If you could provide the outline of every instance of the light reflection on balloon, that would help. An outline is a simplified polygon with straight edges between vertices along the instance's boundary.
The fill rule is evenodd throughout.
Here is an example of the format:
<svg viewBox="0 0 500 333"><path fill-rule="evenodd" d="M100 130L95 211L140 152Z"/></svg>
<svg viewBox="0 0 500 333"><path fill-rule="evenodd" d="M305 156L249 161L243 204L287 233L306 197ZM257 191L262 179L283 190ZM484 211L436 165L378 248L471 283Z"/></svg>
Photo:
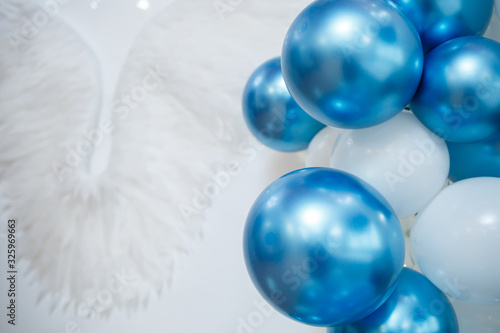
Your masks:
<svg viewBox="0 0 500 333"><path fill-rule="evenodd" d="M437 46L449 40L460 37L474 35L480 36L485 32L493 12L493 0L448 0L444 1L434 0L391 0L403 10L415 26L421 38L423 46L424 52L427 53Z"/></svg>
<svg viewBox="0 0 500 333"><path fill-rule="evenodd" d="M450 142L465 143L473 143L488 139L500 131L500 43L486 38L473 36L457 38L439 46L426 56L421 84L410 105L412 110L419 120L432 131Z"/></svg>
<svg viewBox="0 0 500 333"><path fill-rule="evenodd" d="M331 328L328 329L327 333L458 333L459 329L456 315L453 307L444 294L428 280L425 276L411 269L404 268L401 274L395 289L389 298L375 312L355 323L349 325Z"/></svg>
<svg viewBox="0 0 500 333"><path fill-rule="evenodd" d="M408 104L417 88L420 80L423 66L423 51L418 33L406 17L394 4L381 0L320 0L312 3L293 22L287 34L282 51L282 65L285 81L293 97L302 108L316 119L328 125L343 128L364 128L384 122L398 113Z"/></svg>
<svg viewBox="0 0 500 333"><path fill-rule="evenodd" d="M265 299L282 313L303 323L321 326L335 325L355 321L375 310L386 298L394 286L404 262L404 239L398 219L386 200L372 187L356 177L337 170L326 168L307 168L290 173L273 182L256 200L249 213L244 234L244 251L247 268L254 284Z"/></svg>
<svg viewBox="0 0 500 333"><path fill-rule="evenodd" d="M325 125L314 119L298 106L289 93L284 81L281 69L280 58L274 58L259 66L248 80L243 95L243 113L248 127L254 136L265 145L275 150L288 152L304 150L317 132L321 130Z"/></svg>

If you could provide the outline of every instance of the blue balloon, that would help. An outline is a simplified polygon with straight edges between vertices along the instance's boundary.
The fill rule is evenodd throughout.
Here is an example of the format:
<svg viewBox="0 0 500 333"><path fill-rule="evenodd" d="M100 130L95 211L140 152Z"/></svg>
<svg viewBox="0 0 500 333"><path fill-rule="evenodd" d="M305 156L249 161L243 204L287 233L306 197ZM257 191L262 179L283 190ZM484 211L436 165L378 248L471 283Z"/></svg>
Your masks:
<svg viewBox="0 0 500 333"><path fill-rule="evenodd" d="M285 81L293 97L301 107L313 117L328 125L344 128L362 128L377 125L391 118L404 109L414 95L421 77L423 66L423 53L420 39L414 26L396 5L380 0L319 0L314 2L301 12L292 24L286 36L282 51L282 65Z"/></svg>
<svg viewBox="0 0 500 333"><path fill-rule="evenodd" d="M403 233L398 218L383 196L368 184L353 175L330 168L308 168L295 171L280 178L267 187L255 202L249 213L244 233L244 253L247 269L254 284L262 296L281 313L303 323L318 326L332 326L356 321L372 312L385 301L394 288L403 266L405 250Z"/></svg>
<svg viewBox="0 0 500 333"><path fill-rule="evenodd" d="M494 0L448 0L444 1L434 0L391 0L402 9L415 26L421 38L425 54L437 46L449 40L460 37L474 35L480 36L485 32L491 18L493 12Z"/></svg>
<svg viewBox="0 0 500 333"><path fill-rule="evenodd" d="M410 104L411 109L420 121L432 131L449 142L470 143L487 140L500 130L500 43L483 37L469 36L455 39L440 45L426 56L422 80L419 88L414 98Z"/></svg>
<svg viewBox="0 0 500 333"><path fill-rule="evenodd" d="M389 298L375 312L355 323L350 325L332 328L328 328L328 333L455 333L459 332L459 328L457 318L453 307L445 295L424 276L416 271L406 268L404 268L395 289Z"/></svg>
<svg viewBox="0 0 500 333"><path fill-rule="evenodd" d="M500 177L500 134L497 138L487 141L478 143L468 144L453 143L447 142L447 144L450 156L450 166L449 179L454 182L468 178L479 177Z"/></svg>
<svg viewBox="0 0 500 333"><path fill-rule="evenodd" d="M287 152L305 150L312 139L325 125L314 119L298 106L291 96L285 84L281 69L280 57L269 60L258 67L248 80L243 95L243 112L246 123L252 134L265 145L275 150Z"/></svg>

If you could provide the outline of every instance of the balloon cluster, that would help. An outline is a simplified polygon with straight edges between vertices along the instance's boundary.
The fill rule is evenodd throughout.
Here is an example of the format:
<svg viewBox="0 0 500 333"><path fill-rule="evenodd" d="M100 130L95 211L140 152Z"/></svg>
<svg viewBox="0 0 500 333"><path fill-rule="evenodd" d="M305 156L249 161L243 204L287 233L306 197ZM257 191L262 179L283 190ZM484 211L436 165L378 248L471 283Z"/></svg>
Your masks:
<svg viewBox="0 0 500 333"><path fill-rule="evenodd" d="M284 175L267 187L257 199L249 212L244 233L245 262L252 281L263 297L282 314L306 324L328 327L330 333L393 332L458 332L457 317L447 296L474 304L500 305L500 103L500 44L482 36L493 13L494 0L316 0L303 10L293 22L284 41L281 57L270 60L258 68L249 79L243 94L243 109L246 122L252 133L265 145L280 151L296 151L308 148L305 168ZM405 237L400 221L417 216L407 242L419 272L405 266Z"/></svg>

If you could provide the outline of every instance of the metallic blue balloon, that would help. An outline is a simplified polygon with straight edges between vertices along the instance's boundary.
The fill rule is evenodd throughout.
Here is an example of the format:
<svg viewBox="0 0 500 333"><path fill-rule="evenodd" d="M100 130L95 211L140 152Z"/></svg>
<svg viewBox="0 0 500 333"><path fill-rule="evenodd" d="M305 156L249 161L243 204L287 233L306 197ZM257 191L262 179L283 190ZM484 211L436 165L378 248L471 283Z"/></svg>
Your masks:
<svg viewBox="0 0 500 333"><path fill-rule="evenodd" d="M443 293L436 287L423 275L411 269L404 268L394 291L384 304L380 306L377 310L370 315L355 323L350 325L328 329L328 333L458 333L459 329L456 315L452 305Z"/></svg>
<svg viewBox="0 0 500 333"><path fill-rule="evenodd" d="M469 143L477 142L488 139L500 130L500 43L483 37L469 36L455 39L440 45L426 56L422 80L419 88L410 106L417 118L433 132L450 142Z"/></svg>
<svg viewBox="0 0 500 333"><path fill-rule="evenodd" d="M425 54L437 46L449 40L463 36L475 35L480 36L485 32L492 15L494 2L493 0L448 0L444 1L434 0L391 0L402 9L415 26L421 38Z"/></svg>
<svg viewBox="0 0 500 333"><path fill-rule="evenodd" d="M277 57L266 62L256 69L247 82L243 95L243 111L245 120L249 129L258 140L270 148L280 151L289 152L303 150L307 148L310 141L325 125L314 119L298 106L290 94L285 84L281 69L280 57Z"/></svg>
<svg viewBox="0 0 500 333"><path fill-rule="evenodd" d="M380 0L319 0L314 2L301 12L292 24L287 34L282 51L282 65L284 78L290 93L300 106L313 117L328 125L344 128L361 128L373 126L388 120L404 109L414 95L421 77L423 65L423 52L419 36L413 25L396 5Z"/></svg>
<svg viewBox="0 0 500 333"><path fill-rule="evenodd" d="M276 180L258 197L249 213L244 233L244 252L247 269L254 284L264 298L280 312L302 323L319 326L332 326L356 321L372 312L385 301L394 288L403 266L405 249L403 233L396 215L383 196L368 184L353 175L330 168L309 168L295 171Z"/></svg>
<svg viewBox="0 0 500 333"><path fill-rule="evenodd" d="M464 179L476 177L500 177L500 134L497 138L484 142L469 144L451 143L447 143L450 156L450 168L449 179L455 182Z"/></svg>

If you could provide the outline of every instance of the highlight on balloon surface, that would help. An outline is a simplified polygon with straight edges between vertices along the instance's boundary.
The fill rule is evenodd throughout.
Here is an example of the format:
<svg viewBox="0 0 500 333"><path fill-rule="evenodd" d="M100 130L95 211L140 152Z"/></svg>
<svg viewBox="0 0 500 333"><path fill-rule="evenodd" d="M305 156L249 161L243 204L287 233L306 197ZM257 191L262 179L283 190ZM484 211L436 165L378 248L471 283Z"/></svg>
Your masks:
<svg viewBox="0 0 500 333"><path fill-rule="evenodd" d="M500 177L500 134L497 138L479 143L467 144L454 143L448 142L447 144L450 156L450 168L449 179L454 182L468 178L479 177Z"/></svg>
<svg viewBox="0 0 500 333"><path fill-rule="evenodd" d="M418 215L411 233L411 246L413 254L419 267L425 276L435 285L449 296L469 303L493 306L500 306L500 256L496 255L500 252L500 178L492 177L478 177L459 181L447 187Z"/></svg>
<svg viewBox="0 0 500 333"><path fill-rule="evenodd" d="M335 142L338 136L342 131L341 129L329 126L328 126L319 131L311 141L307 149L305 163L306 167L330 167L330 160L331 152L333 148Z"/></svg>
<svg viewBox="0 0 500 333"><path fill-rule="evenodd" d="M395 289L387 300L374 312L361 320L349 325L329 328L327 333L415 333L459 333L459 328L457 318L453 307L445 295L436 287L423 275L409 268L404 268L398 281Z"/></svg>
<svg viewBox="0 0 500 333"><path fill-rule="evenodd" d="M472 143L486 140L494 136L500 129L500 43L487 38L471 36L454 39L439 46L426 56L422 80L418 90L410 105L411 109L420 121L435 133L450 142L463 143Z"/></svg>
<svg viewBox="0 0 500 333"><path fill-rule="evenodd" d="M400 218L408 217L418 212L428 204L439 192L447 180L449 169L449 156L445 142L422 125L411 112L404 111L388 121L376 126L368 128L344 131L337 139L331 155L331 167L348 172L359 177L373 186L386 198Z"/></svg>
<svg viewBox="0 0 500 333"><path fill-rule="evenodd" d="M306 149L309 143L318 131L322 129L325 125L312 118L298 106L289 93L284 81L281 69L280 57L269 60L258 67L249 79L243 93L243 112L246 123L252 134L265 145L275 150L287 152L297 151Z"/></svg>
<svg viewBox="0 0 500 333"><path fill-rule="evenodd" d="M282 67L286 84L292 96L303 109L316 119L330 126L342 128L362 128L377 125L395 116L409 103L417 88L421 77L423 65L423 54L421 41L414 26L398 7L391 3L383 0L317 0L302 11L292 24L286 36L282 51Z"/></svg>
<svg viewBox="0 0 500 333"><path fill-rule="evenodd" d="M437 46L449 40L464 36L470 36L474 35L479 36L483 35L486 30L492 15L494 4L493 0L448 0L444 1L434 0L391 0L401 8L415 26L419 34L422 41L424 53L427 53Z"/></svg>
<svg viewBox="0 0 500 333"><path fill-rule="evenodd" d="M385 301L394 288L404 262L404 239L401 227L395 213L385 199L373 187L356 177L344 172L327 168L305 168L285 175L268 186L255 201L248 215L244 233L244 256L249 275L260 294L281 313L303 323L318 326L331 326L354 322L371 313Z"/></svg>

